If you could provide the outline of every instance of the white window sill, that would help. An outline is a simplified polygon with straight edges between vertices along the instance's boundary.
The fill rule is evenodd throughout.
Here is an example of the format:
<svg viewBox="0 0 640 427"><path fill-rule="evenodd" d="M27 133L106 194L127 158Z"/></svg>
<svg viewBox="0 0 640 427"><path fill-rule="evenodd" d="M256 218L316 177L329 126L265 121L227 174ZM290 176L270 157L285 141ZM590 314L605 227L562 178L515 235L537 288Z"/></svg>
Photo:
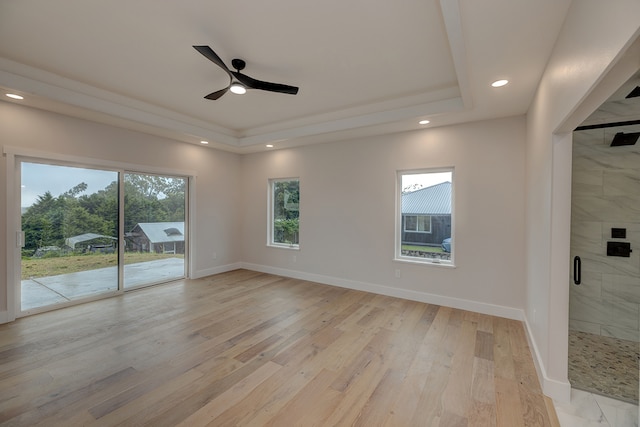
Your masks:
<svg viewBox="0 0 640 427"><path fill-rule="evenodd" d="M450 268L456 268L455 264L451 261L443 261L436 259L419 259L411 257L397 257L392 260L398 262L430 266Z"/></svg>
<svg viewBox="0 0 640 427"><path fill-rule="evenodd" d="M299 251L301 246L297 245L277 244L269 243L271 244L267 244L267 247L282 249L291 250L295 250Z"/></svg>

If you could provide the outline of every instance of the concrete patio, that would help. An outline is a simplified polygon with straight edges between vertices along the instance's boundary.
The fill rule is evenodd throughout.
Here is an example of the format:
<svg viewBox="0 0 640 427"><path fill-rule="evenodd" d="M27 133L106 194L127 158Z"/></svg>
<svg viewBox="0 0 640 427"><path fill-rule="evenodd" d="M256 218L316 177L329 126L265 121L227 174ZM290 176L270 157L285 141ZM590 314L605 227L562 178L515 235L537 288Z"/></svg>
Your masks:
<svg viewBox="0 0 640 427"><path fill-rule="evenodd" d="M21 311L45 306L62 303L107 292L115 291L117 287L117 267L110 267L74 273L45 277L21 280ZM180 278L184 276L184 258L168 258L148 262L125 265L124 270L124 288L129 289L145 284L158 283Z"/></svg>

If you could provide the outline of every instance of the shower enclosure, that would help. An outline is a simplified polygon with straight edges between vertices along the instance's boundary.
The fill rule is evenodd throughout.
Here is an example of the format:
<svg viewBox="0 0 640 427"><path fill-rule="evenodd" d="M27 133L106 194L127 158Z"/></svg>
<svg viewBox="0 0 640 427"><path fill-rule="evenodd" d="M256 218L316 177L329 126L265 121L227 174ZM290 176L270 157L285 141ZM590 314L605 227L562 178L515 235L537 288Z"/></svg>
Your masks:
<svg viewBox="0 0 640 427"><path fill-rule="evenodd" d="M571 256L575 265L571 268L569 339L569 380L574 387L638 405L638 385L640 326L640 143L636 143L640 132L640 120L580 126L573 134ZM623 98L623 101L613 101L617 107L640 104L640 98ZM602 108L610 114L612 109L605 104Z"/></svg>

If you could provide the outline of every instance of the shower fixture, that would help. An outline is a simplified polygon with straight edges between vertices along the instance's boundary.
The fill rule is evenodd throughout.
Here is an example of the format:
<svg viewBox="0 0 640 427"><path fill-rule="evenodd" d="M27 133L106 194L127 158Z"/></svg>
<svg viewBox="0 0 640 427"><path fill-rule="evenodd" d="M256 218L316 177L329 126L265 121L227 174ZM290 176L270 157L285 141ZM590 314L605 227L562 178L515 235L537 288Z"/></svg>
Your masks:
<svg viewBox="0 0 640 427"><path fill-rule="evenodd" d="M640 136L640 132L627 133L619 132L615 134L615 135L610 145L612 147L616 146L620 146L635 145L637 141Z"/></svg>

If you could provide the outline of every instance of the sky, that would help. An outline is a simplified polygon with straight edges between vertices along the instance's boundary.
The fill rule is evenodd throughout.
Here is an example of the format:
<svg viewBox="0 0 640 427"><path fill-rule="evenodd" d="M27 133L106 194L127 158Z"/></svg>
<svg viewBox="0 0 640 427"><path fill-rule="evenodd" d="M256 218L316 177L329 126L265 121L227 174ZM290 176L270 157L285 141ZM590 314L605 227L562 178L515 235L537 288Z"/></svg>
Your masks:
<svg viewBox="0 0 640 427"><path fill-rule="evenodd" d="M441 173L430 173L410 174L406 174L402 175L402 183L401 188L403 189L414 184L420 184L421 187L415 189L424 188L444 182L452 180L451 176L451 172L443 172Z"/></svg>
<svg viewBox="0 0 640 427"><path fill-rule="evenodd" d="M52 196L56 197L83 182L88 185L87 191L80 194L87 195L92 194L103 189L112 182L117 180L117 172L83 168L32 163L22 162L21 187L21 207L29 207L42 195L47 191L51 192Z"/></svg>

